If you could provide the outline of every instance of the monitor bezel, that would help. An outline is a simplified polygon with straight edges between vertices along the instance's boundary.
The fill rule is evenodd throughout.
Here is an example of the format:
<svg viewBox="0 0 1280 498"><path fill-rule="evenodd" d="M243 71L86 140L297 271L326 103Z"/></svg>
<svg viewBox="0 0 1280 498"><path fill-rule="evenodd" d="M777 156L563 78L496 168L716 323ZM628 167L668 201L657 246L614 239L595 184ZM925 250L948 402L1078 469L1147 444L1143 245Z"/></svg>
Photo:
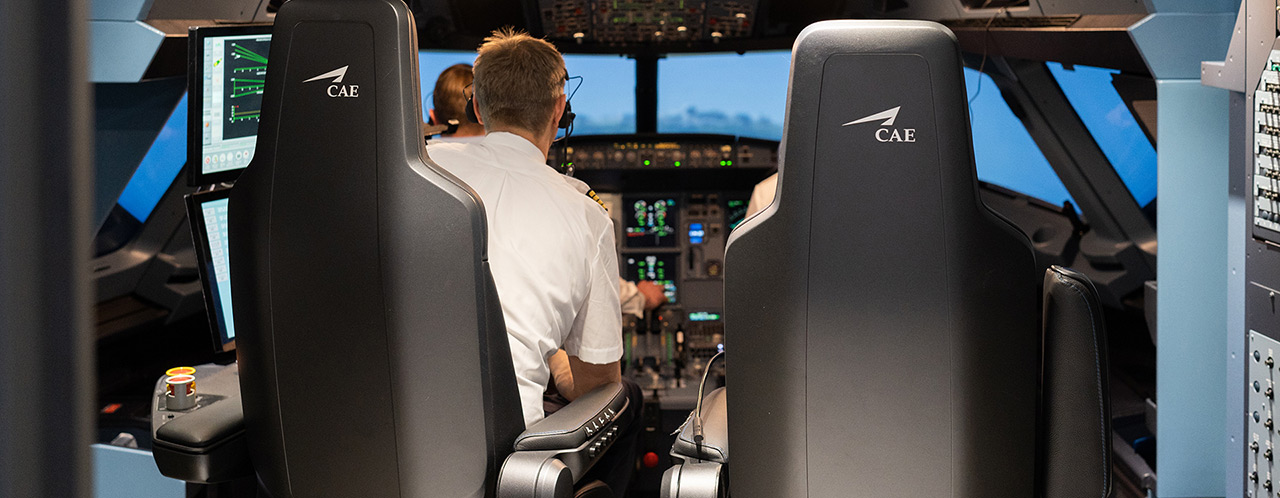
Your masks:
<svg viewBox="0 0 1280 498"><path fill-rule="evenodd" d="M188 185L195 187L234 182L245 168L241 168L211 173L203 173L201 160L202 152L202 142L201 127L203 96L203 82L204 38L211 37L234 36L263 34L272 35L272 25L259 23L230 26L190 27L188 39L188 122L187 145Z"/></svg>
<svg viewBox="0 0 1280 498"><path fill-rule="evenodd" d="M225 332L219 328L218 323L216 298L212 286L215 282L211 279L212 269L208 264L211 260L211 250L207 234L207 228L201 207L203 203L229 198L231 188L219 188L211 190L196 192L185 196L187 211L197 258L197 269L201 283L202 292L213 345L216 352L229 352L235 349L235 338L224 342Z"/></svg>

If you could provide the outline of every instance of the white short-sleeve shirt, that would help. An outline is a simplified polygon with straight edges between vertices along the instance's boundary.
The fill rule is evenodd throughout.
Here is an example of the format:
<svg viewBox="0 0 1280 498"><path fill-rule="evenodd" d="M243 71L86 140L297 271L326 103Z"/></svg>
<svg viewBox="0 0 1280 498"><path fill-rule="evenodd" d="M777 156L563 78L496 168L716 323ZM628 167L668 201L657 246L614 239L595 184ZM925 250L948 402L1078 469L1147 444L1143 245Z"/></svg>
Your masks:
<svg viewBox="0 0 1280 498"><path fill-rule="evenodd" d="M487 215L489 262L504 315L526 426L544 418L542 396L551 375L547 359L560 348L588 363L603 364L619 361L623 351L618 289L618 267L612 222L601 205L579 191L580 182L557 173L545 163L545 157L535 145L518 135L495 131L476 143L433 143L426 149L430 159L468 184L481 198Z"/></svg>

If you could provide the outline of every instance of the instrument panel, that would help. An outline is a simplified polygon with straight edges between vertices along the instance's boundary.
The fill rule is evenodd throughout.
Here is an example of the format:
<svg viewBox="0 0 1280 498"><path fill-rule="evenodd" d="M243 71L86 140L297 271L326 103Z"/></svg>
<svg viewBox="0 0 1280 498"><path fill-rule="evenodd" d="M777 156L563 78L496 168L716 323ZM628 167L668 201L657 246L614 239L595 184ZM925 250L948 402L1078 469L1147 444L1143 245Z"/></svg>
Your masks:
<svg viewBox="0 0 1280 498"><path fill-rule="evenodd" d="M640 0L614 1L592 0L540 0L538 4L543 29L549 39L621 45L636 43L686 42L693 41L717 41L724 38L740 38L750 36L756 18L757 2L753 0Z"/></svg>
<svg viewBox="0 0 1280 498"><path fill-rule="evenodd" d="M686 414L709 359L724 347L723 295L724 253L730 232L745 219L753 187L777 170L777 141L708 134L642 134L572 137L560 155L553 150L549 162L592 186L613 220L620 278L631 282L650 281L660 286L668 302L640 317L624 316L624 375L637 382L665 408ZM724 362L716 362L716 376L723 374Z"/></svg>
<svg viewBox="0 0 1280 498"><path fill-rule="evenodd" d="M725 169L751 167L777 167L777 142L757 139L727 137L719 135L638 135L602 135L582 139L570 138L571 142L567 148L562 168L572 168L576 171L589 170L628 170Z"/></svg>

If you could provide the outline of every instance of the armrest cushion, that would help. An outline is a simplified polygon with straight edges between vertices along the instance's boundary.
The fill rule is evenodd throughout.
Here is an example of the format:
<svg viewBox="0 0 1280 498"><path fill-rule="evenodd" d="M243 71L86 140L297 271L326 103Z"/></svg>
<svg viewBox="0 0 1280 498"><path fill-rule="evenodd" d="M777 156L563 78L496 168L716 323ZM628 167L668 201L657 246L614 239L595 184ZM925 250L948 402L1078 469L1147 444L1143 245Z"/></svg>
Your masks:
<svg viewBox="0 0 1280 498"><path fill-rule="evenodd" d="M193 449L208 448L222 443L231 438L240 436L244 430L244 418L241 404L239 398L223 399L162 425L155 433L155 441Z"/></svg>
<svg viewBox="0 0 1280 498"><path fill-rule="evenodd" d="M720 463L728 463L727 408L727 396L725 388L719 388L706 395L702 402L702 422L703 440L700 446L694 439L694 424L690 421L684 424L672 448L672 454L688 459Z"/></svg>
<svg viewBox="0 0 1280 498"><path fill-rule="evenodd" d="M628 400L621 383L611 383L599 387L580 397L544 419L535 423L517 438L514 445L516 451L573 449L581 445L599 431L604 429L618 417L626 408Z"/></svg>

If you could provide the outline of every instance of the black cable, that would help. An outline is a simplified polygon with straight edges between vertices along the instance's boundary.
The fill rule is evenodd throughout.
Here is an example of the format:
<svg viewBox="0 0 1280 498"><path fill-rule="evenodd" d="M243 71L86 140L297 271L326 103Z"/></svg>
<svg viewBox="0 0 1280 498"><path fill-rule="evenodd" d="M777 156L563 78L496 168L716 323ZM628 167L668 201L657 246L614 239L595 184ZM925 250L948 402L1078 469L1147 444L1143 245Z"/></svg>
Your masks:
<svg viewBox="0 0 1280 498"><path fill-rule="evenodd" d="M1002 7L993 14L984 28L983 41L983 52L981 61L978 70L978 83L974 95L969 99L967 104L970 108L970 118L972 121L972 111L971 107L973 103L977 99L981 92L985 66L988 57L989 51L988 43L990 35L990 28L993 23L995 18L1007 11L1007 7ZM985 5L990 4L990 0Z"/></svg>
<svg viewBox="0 0 1280 498"><path fill-rule="evenodd" d="M702 432L702 424L701 413L706 381L713 365L715 361L724 355L724 351L718 351L708 362L704 370L704 374L700 382L698 391L696 408L693 417L694 431L694 441L699 447L699 454L701 451L700 447L704 438Z"/></svg>
<svg viewBox="0 0 1280 498"><path fill-rule="evenodd" d="M565 135L559 140L561 144L558 162L563 169L562 173L569 177L573 177L574 169L571 164L567 163L567 155L568 143L575 124L571 121L569 125L565 130ZM574 96L581 87L584 82L584 77L580 76L573 76L566 78L566 83L575 79L579 82L566 97L566 109Z"/></svg>

